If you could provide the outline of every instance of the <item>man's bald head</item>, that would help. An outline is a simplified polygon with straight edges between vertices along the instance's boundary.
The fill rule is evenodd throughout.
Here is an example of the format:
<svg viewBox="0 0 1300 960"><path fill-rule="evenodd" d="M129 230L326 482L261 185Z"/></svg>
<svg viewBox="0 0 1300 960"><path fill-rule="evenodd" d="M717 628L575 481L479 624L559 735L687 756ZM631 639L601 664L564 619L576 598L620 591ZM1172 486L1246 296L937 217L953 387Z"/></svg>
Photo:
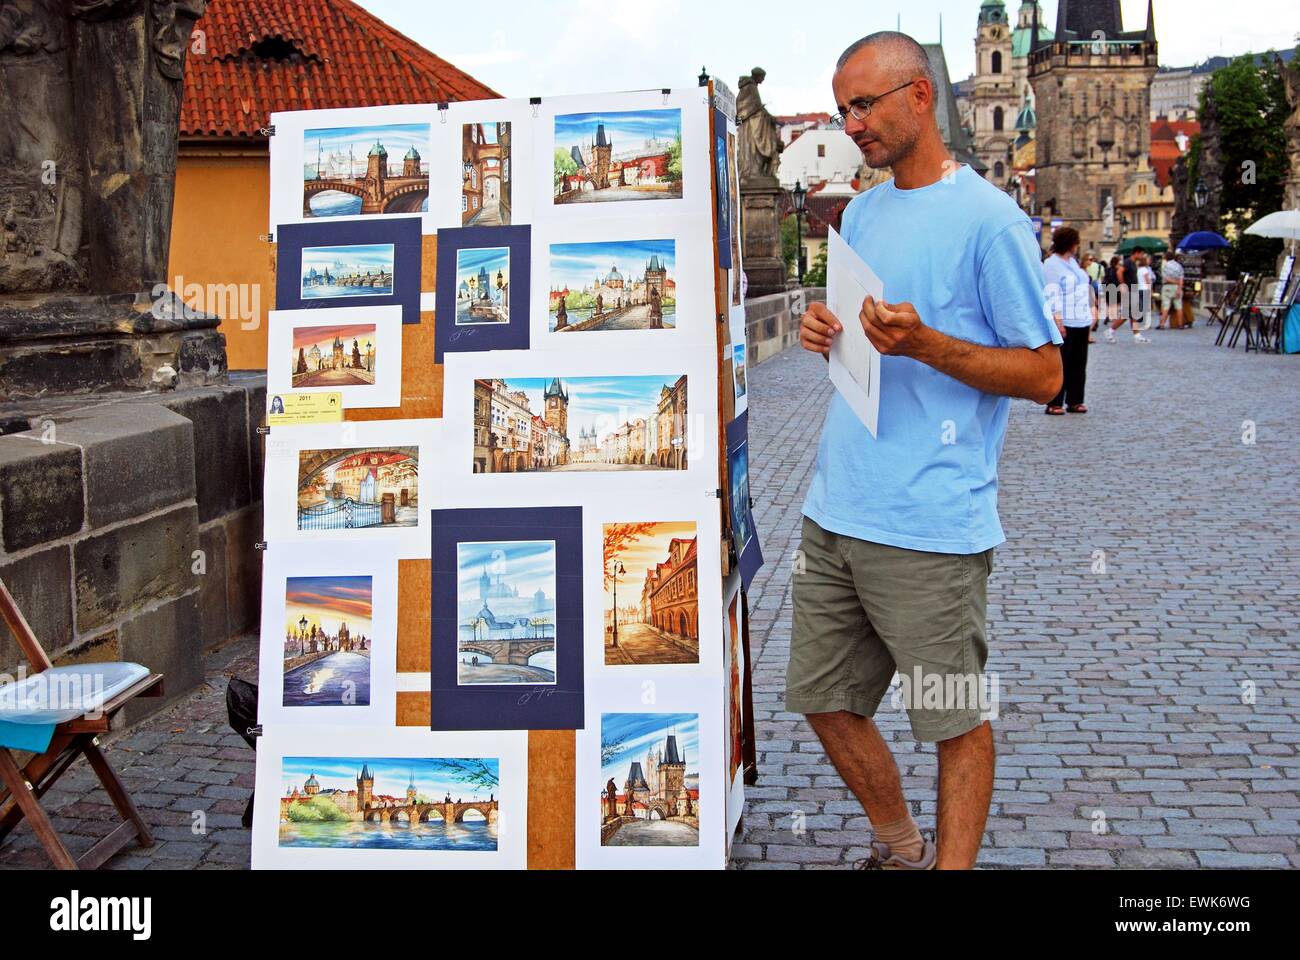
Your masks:
<svg viewBox="0 0 1300 960"><path fill-rule="evenodd" d="M869 50L878 64L890 77L894 83L904 83L918 76L926 78L933 90L935 85L934 73L924 48L911 37L901 32L889 31L880 31L859 39L845 49L837 61L836 70L842 70L855 55L864 50Z"/></svg>

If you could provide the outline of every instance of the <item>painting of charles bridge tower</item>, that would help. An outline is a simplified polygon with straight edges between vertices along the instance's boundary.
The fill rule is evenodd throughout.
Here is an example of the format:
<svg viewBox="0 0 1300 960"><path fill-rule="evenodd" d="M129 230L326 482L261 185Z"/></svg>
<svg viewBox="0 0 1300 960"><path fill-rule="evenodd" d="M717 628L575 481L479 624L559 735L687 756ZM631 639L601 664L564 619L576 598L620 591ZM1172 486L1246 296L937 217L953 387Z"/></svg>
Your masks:
<svg viewBox="0 0 1300 960"><path fill-rule="evenodd" d="M556 204L682 198L681 139L681 109L669 108L654 110L564 114L555 117L553 200Z"/></svg>
<svg viewBox="0 0 1300 960"><path fill-rule="evenodd" d="M429 165L422 155L430 142L430 126L426 124L391 124L375 126L310 129L304 133L303 193L303 216L309 218L414 213L428 210Z"/></svg>
<svg viewBox="0 0 1300 960"><path fill-rule="evenodd" d="M497 849L500 781L498 758L401 758L285 757L281 763L285 786L279 802L279 847L295 847L493 851Z"/></svg>
<svg viewBox="0 0 1300 960"><path fill-rule="evenodd" d="M698 714L657 714L605 713L601 719L601 775L606 781L600 796L602 846L697 846L699 842L699 774L687 761L698 764Z"/></svg>

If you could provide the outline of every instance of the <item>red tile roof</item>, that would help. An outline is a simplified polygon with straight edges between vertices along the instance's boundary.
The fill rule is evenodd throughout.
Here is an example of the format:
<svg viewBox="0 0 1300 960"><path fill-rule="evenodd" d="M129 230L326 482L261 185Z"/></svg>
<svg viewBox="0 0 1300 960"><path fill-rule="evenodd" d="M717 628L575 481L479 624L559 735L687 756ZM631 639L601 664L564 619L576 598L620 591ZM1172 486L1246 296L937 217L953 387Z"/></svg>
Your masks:
<svg viewBox="0 0 1300 960"><path fill-rule="evenodd" d="M275 111L499 98L496 92L420 46L349 0L212 0L195 28L204 32L206 54L187 56L180 122L181 137L255 137Z"/></svg>
<svg viewBox="0 0 1300 960"><path fill-rule="evenodd" d="M1151 122L1150 164L1156 175L1158 186L1162 189L1170 183L1172 168L1181 154L1176 138L1180 134L1185 135L1189 141L1200 133L1200 123L1195 120L1169 120L1161 118Z"/></svg>

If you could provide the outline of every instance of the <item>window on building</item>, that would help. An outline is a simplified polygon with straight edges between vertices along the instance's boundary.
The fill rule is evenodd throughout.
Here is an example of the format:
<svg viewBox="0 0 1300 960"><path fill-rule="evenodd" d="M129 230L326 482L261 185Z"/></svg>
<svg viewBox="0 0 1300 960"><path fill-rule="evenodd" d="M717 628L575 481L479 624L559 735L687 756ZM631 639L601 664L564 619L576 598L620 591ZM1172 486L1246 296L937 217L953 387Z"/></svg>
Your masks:
<svg viewBox="0 0 1300 960"><path fill-rule="evenodd" d="M465 194L462 194L462 213L467 211L468 207L467 204L467 198Z"/></svg>
<svg viewBox="0 0 1300 960"><path fill-rule="evenodd" d="M1002 73L1002 56L1000 51L994 51L991 56L991 72L994 74L998 74Z"/></svg>
<svg viewBox="0 0 1300 960"><path fill-rule="evenodd" d="M993 131L999 131L1003 130L1003 121L1004 117L1002 108L999 106L994 108L993 113Z"/></svg>
<svg viewBox="0 0 1300 960"><path fill-rule="evenodd" d="M1005 170L1004 165L1001 161L997 161L994 166L994 179L997 181L1001 181L1004 176L1004 172Z"/></svg>

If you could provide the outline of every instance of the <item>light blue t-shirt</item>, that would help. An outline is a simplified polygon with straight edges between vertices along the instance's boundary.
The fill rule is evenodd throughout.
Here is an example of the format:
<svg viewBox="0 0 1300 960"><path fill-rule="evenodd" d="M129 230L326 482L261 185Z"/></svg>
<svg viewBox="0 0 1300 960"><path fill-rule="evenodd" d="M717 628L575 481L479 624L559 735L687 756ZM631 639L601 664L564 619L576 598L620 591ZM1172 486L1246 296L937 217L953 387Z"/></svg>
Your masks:
<svg viewBox="0 0 1300 960"><path fill-rule="evenodd" d="M815 473L802 512L829 532L920 551L965 554L981 552L1005 541L997 512L997 465L1005 434L1011 399L987 394L908 357L881 357L881 394L877 435L874 439L837 391L832 398L820 440ZM1035 348L1062 340L1045 308L1039 247L1028 218L1008 196L963 164L953 177L911 190L899 190L892 179L853 199L844 210L841 235L882 280L886 302L910 301L924 324L955 338L990 346ZM838 318L843 325L861 322L854 316Z"/></svg>

